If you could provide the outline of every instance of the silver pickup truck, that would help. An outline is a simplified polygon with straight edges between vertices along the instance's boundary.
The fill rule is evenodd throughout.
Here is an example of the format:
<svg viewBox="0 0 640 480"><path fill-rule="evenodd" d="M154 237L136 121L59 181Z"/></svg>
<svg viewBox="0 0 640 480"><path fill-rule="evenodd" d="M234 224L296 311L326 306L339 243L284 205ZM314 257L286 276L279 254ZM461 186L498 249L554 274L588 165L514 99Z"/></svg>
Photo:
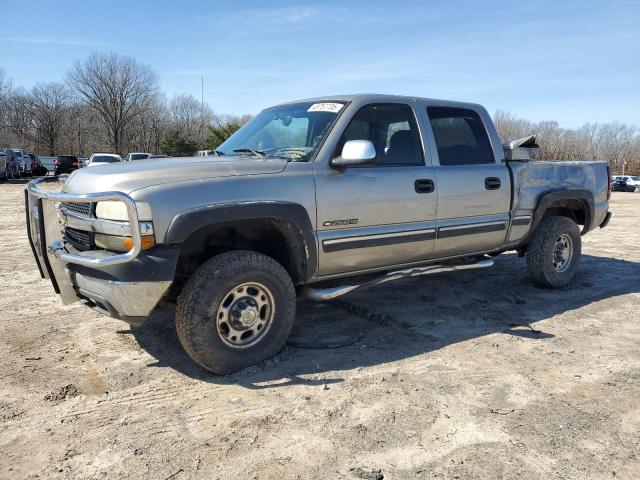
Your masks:
<svg viewBox="0 0 640 480"><path fill-rule="evenodd" d="M163 298L177 299L176 326L181 343L193 360L214 373L229 373L274 355L283 347L294 321L297 292L315 301L329 300L363 287L408 277L491 266L493 256L511 249L524 256L533 282L552 289L566 285L573 278L581 254L581 235L609 222L610 175L607 162L531 162L536 147L532 138L502 145L487 111L480 105L422 98L379 95L348 95L296 101L265 109L218 148L214 156L136 161L78 170L68 177L32 180L25 191L28 233L42 277L49 278L64 303L81 300L107 315L140 325Z"/></svg>

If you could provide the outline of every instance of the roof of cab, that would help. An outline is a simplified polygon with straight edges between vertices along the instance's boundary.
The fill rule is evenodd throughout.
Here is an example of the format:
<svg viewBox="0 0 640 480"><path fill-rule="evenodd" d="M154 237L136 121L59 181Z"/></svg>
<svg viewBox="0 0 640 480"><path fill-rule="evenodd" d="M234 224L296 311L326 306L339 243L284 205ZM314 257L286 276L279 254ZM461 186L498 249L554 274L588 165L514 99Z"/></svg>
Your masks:
<svg viewBox="0 0 640 480"><path fill-rule="evenodd" d="M308 102L324 102L328 101L349 102L357 101L360 103L401 103L424 102L431 105L480 108L484 108L482 105L474 103L448 100L436 99L424 97L399 95L368 93L360 93L358 94L332 95L302 99L285 102L276 106Z"/></svg>

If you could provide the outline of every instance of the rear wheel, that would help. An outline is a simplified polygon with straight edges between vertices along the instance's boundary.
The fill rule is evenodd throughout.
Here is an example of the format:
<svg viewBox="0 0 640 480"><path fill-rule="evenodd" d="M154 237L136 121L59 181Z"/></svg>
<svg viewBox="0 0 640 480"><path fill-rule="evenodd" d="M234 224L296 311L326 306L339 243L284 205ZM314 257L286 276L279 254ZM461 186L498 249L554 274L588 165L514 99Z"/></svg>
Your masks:
<svg viewBox="0 0 640 480"><path fill-rule="evenodd" d="M578 225L571 218L559 216L551 216L543 219L534 234L527 248L527 266L531 279L539 285L550 288L558 288L567 285L575 274L579 263L581 252L581 238Z"/></svg>
<svg viewBox="0 0 640 480"><path fill-rule="evenodd" d="M225 374L231 373L275 355L284 345L291 329L295 315L296 298L295 289L289 275L281 265L270 257L251 251L234 251L221 254L207 261L189 279L179 297L176 312L176 326L179 339L185 350L194 361L214 373Z"/></svg>

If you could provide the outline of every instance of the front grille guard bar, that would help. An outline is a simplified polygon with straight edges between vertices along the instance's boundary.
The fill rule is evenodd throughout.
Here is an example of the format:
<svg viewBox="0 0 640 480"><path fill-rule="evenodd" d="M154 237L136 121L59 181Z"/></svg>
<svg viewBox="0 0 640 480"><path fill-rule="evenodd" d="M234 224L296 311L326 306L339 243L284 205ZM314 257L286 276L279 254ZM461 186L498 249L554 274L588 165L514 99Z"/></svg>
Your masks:
<svg viewBox="0 0 640 480"><path fill-rule="evenodd" d="M67 252L62 241L56 240L47 247L59 260L66 262L91 267L104 267L128 262L136 258L141 251L142 237L136 204L130 196L121 192L103 192L84 194L74 194L41 190L38 186L40 183L56 181L64 182L66 177L59 177L39 178L28 183L27 190L29 194L46 201L57 202L95 202L112 200L121 201L126 205L133 244L131 249L126 253L97 257L91 257L86 255Z"/></svg>

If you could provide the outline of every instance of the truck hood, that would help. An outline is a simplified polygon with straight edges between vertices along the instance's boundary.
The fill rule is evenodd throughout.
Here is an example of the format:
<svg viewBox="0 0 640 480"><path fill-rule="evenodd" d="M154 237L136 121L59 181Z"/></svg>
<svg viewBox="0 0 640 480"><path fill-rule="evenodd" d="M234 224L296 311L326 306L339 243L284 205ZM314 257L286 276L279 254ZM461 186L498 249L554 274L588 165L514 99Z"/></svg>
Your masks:
<svg viewBox="0 0 640 480"><path fill-rule="evenodd" d="M189 157L152 159L101 165L90 168L83 168L75 171L68 179L64 187L64 192L75 193L90 193L104 191L120 191L128 194L139 189L167 183L187 181L200 181L206 179L246 175L274 174L283 171L288 161L281 159L258 159L242 156L235 157Z"/></svg>

